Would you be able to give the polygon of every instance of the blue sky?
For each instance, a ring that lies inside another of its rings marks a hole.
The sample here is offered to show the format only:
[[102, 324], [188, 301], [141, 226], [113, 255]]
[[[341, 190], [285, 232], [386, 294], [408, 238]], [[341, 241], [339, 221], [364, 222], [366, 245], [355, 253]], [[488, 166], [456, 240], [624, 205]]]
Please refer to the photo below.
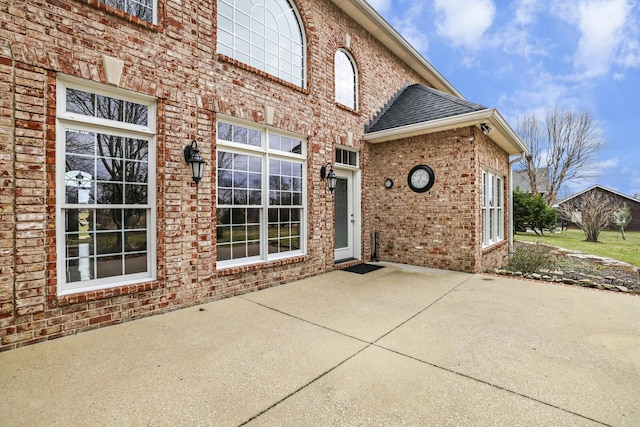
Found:
[[468, 100], [498, 109], [514, 128], [518, 116], [526, 112], [536, 112], [540, 118], [554, 106], [589, 111], [595, 119], [605, 144], [590, 166], [599, 174], [594, 179], [572, 184], [559, 194], [559, 199], [596, 183], [633, 197], [640, 192], [640, 111], [637, 106], [640, 100], [640, 0], [367, 0], [371, 5], [449, 81]]

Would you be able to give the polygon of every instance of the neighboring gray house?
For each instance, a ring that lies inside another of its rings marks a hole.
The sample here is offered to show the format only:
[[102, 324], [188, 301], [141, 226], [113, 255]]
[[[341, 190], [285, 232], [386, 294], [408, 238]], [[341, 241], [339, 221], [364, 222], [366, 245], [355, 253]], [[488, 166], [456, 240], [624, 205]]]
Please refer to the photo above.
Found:
[[[513, 170], [513, 189], [519, 188], [522, 192], [531, 193], [531, 187], [529, 177], [526, 170]], [[549, 186], [549, 170], [546, 166], [545, 168], [540, 168], [536, 170], [537, 176], [537, 193], [545, 195], [547, 194]]]

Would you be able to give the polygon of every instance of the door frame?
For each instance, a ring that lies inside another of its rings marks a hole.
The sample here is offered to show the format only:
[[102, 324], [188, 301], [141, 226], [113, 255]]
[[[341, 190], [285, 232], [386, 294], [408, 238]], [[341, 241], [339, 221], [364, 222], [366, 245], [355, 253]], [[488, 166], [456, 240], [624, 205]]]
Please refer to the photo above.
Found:
[[[336, 175], [341, 178], [347, 178], [352, 188], [347, 193], [351, 195], [350, 206], [354, 217], [354, 221], [352, 227], [353, 238], [352, 245], [352, 258], [358, 260], [362, 258], [361, 250], [362, 242], [362, 229], [361, 206], [361, 175], [360, 170], [356, 167], [350, 167], [346, 165], [336, 164], [334, 168]], [[334, 245], [334, 262], [344, 259], [344, 257], [336, 258], [335, 242]], [[335, 241], [335, 226], [334, 228], [334, 243]], [[335, 217], [335, 203], [334, 205], [334, 219]]]

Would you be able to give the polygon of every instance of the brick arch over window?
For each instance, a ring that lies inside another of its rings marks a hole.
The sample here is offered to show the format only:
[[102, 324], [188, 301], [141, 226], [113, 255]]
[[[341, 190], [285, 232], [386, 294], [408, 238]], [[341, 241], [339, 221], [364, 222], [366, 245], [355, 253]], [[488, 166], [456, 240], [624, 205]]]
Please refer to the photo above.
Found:
[[358, 81], [357, 68], [354, 60], [352, 56], [347, 50], [341, 48], [336, 51], [334, 58], [334, 71], [335, 93], [335, 102], [348, 107], [357, 111], [358, 101]]
[[300, 87], [305, 87], [306, 79], [306, 42], [301, 17], [294, 3], [289, 0], [217, 0], [217, 52], [228, 56]]

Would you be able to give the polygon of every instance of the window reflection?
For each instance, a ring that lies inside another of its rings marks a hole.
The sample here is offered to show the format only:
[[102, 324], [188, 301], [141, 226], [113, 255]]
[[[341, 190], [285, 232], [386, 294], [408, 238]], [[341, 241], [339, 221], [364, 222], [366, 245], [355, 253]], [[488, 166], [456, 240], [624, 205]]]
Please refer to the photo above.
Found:
[[123, 122], [137, 125], [146, 126], [148, 122], [148, 106], [114, 98], [90, 93], [76, 89], [66, 88], [66, 111], [73, 113]]

